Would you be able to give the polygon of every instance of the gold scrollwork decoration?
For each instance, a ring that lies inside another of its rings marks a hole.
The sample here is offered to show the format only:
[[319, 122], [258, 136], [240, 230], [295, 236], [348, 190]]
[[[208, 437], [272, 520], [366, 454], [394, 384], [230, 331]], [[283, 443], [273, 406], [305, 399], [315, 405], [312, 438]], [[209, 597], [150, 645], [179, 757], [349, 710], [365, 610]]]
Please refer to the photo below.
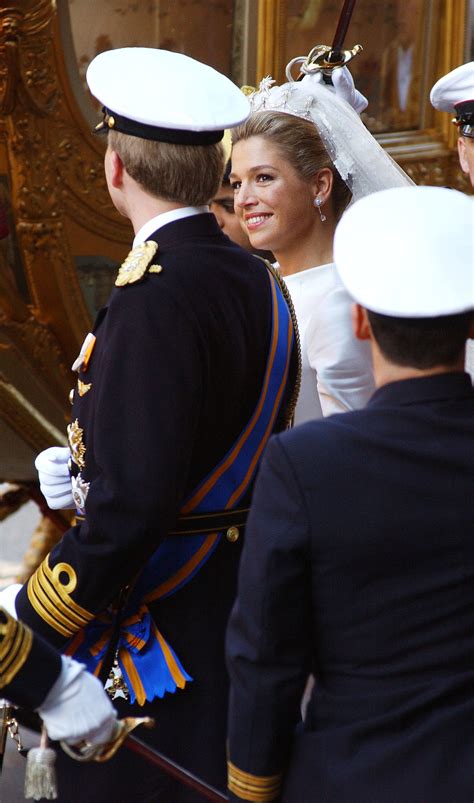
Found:
[[27, 37], [36, 36], [36, 45], [40, 45], [38, 35], [48, 26], [55, 11], [54, 3], [44, 0], [34, 3], [29, 11], [25, 2], [23, 8], [18, 5], [0, 8], [0, 43], [2, 51], [2, 63], [0, 69], [0, 79], [2, 86], [0, 93], [0, 113], [7, 115], [13, 112], [20, 97], [27, 106], [38, 115], [43, 116], [50, 112], [55, 98], [55, 92], [47, 93], [45, 100], [40, 102], [36, 91], [38, 80], [44, 84], [47, 74], [39, 59], [28, 61], [26, 52], [23, 45]]

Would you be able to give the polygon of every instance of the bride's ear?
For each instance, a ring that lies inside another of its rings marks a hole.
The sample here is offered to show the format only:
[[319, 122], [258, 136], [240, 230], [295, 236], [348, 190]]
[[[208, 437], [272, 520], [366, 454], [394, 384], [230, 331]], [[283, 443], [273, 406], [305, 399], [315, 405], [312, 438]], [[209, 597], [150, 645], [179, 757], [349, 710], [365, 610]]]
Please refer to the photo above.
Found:
[[322, 205], [327, 202], [331, 194], [333, 185], [333, 174], [330, 168], [323, 168], [315, 174], [312, 184], [312, 189], [314, 197], [320, 198]]

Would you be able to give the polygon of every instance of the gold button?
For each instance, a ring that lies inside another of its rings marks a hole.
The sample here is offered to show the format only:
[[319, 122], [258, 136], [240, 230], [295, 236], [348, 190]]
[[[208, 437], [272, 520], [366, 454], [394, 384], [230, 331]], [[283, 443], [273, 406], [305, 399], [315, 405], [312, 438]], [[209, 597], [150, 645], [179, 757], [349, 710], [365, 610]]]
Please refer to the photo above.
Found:
[[70, 457], [67, 464], [69, 472], [72, 472], [73, 466], [72, 460]]
[[229, 527], [226, 533], [226, 537], [229, 542], [234, 543], [239, 539], [239, 530], [236, 526], [232, 526], [230, 527]]
[[114, 128], [115, 124], [115, 119], [113, 116], [109, 116], [107, 119], [107, 124], [109, 128], [110, 129]]
[[73, 404], [74, 400], [74, 388], [72, 388], [69, 393], [69, 400], [71, 405]]

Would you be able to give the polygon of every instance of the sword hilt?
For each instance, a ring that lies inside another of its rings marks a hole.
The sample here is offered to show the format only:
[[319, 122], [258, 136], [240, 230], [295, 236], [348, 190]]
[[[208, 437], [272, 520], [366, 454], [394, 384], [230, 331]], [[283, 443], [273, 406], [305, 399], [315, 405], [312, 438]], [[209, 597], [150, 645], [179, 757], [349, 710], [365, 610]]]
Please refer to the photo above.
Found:
[[67, 755], [77, 761], [82, 762], [93, 762], [103, 763], [112, 758], [132, 731], [137, 727], [142, 725], [148, 728], [153, 728], [155, 724], [155, 720], [149, 717], [126, 717], [116, 722], [113, 733], [107, 743], [98, 745], [92, 745], [84, 742], [74, 745], [69, 745], [63, 741], [60, 742], [62, 748]]
[[[335, 68], [345, 66], [356, 56], [363, 50], [362, 45], [358, 44], [351, 49], [347, 50], [334, 50], [331, 46], [323, 45], [318, 45], [314, 46], [306, 57], [302, 56], [292, 59], [286, 67], [286, 76], [288, 81], [295, 81], [291, 72], [294, 65], [299, 63], [300, 67], [300, 74], [296, 81], [301, 80], [307, 74], [315, 73], [321, 71], [323, 76], [326, 83], [331, 83], [330, 77], [332, 72]], [[330, 81], [326, 81], [327, 77]]]

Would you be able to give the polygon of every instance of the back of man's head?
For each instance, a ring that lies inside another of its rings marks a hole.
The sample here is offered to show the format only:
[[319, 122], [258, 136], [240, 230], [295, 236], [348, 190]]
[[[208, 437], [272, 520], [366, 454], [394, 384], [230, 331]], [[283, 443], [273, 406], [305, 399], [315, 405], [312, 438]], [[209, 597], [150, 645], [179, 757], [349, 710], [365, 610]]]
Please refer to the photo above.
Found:
[[108, 133], [108, 146], [119, 155], [128, 174], [150, 195], [181, 204], [195, 206], [208, 204], [220, 188], [224, 169], [224, 150], [221, 143], [206, 145], [186, 145], [148, 140], [114, 131]]
[[431, 369], [437, 366], [454, 366], [461, 358], [473, 324], [473, 312], [468, 312], [431, 318], [400, 318], [383, 315], [367, 310], [368, 318], [374, 338], [381, 352], [387, 360], [396, 365], [413, 367], [421, 371]]
[[473, 234], [474, 206], [472, 199], [458, 192], [436, 187], [410, 187], [383, 191], [364, 198], [348, 210], [337, 227], [335, 238], [335, 260], [341, 279], [356, 302], [366, 309], [373, 337], [383, 357], [397, 366], [409, 366], [421, 371], [443, 366], [448, 369], [459, 362], [473, 325], [474, 295], [474, 243]]

